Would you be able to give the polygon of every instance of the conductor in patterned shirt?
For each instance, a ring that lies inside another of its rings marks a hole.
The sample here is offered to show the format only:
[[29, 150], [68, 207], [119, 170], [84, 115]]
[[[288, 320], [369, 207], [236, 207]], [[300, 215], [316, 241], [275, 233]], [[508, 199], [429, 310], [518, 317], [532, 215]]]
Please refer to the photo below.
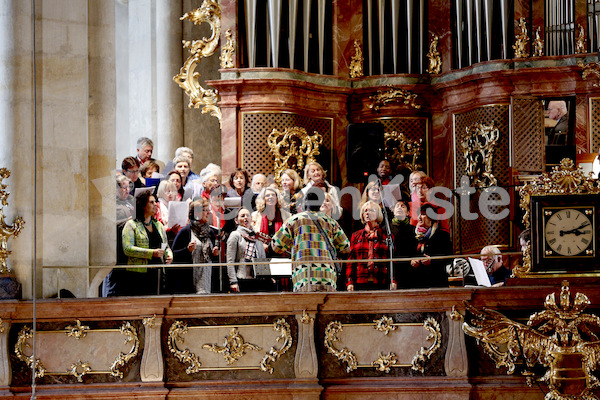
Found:
[[305, 210], [289, 218], [275, 234], [272, 240], [272, 247], [278, 253], [283, 254], [290, 253], [292, 261], [302, 261], [307, 263], [294, 264], [292, 274], [293, 292], [336, 291], [337, 271], [334, 261], [337, 257], [337, 253], [348, 253], [350, 246], [349, 240], [337, 222], [319, 210], [326, 194], [321, 190], [310, 190], [305, 197]]

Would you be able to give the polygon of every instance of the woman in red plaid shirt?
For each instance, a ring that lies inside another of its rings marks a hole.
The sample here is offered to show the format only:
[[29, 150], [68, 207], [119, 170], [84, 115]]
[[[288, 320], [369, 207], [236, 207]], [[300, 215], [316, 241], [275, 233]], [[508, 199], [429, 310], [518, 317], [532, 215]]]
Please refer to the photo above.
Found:
[[[386, 242], [386, 235], [379, 225], [383, 219], [381, 208], [378, 204], [372, 201], [367, 201], [361, 208], [360, 216], [365, 228], [360, 230], [352, 234], [349, 260], [356, 260], [383, 259], [390, 257], [388, 246]], [[366, 261], [357, 263], [348, 263], [346, 268], [347, 286], [347, 291], [362, 290], [380, 290], [389, 288], [396, 289], [396, 282], [389, 283], [389, 262], [382, 262]]]

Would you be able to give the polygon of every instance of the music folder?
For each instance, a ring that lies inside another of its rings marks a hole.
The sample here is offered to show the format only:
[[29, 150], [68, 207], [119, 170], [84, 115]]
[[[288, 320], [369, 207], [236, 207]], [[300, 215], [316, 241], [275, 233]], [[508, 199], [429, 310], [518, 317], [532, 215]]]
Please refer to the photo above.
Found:
[[260, 277], [264, 277], [281, 276], [288, 277], [292, 275], [292, 268], [291, 259], [287, 258], [254, 258], [253, 261], [254, 276], [257, 278]]

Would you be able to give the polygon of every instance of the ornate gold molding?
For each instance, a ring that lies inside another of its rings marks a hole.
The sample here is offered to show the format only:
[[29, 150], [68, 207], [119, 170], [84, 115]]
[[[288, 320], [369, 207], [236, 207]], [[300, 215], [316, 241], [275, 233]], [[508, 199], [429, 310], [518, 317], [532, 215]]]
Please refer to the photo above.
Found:
[[[586, 175], [581, 167], [576, 167], [571, 159], [566, 158], [561, 161], [559, 166], [554, 167], [550, 173], [544, 173], [534, 180], [523, 185], [519, 190], [521, 200], [519, 205], [523, 213], [523, 217], [522, 221], [525, 229], [530, 228], [531, 206], [531, 196], [540, 196], [574, 194], [600, 194], [600, 185], [599, 181], [593, 178], [591, 172]], [[513, 272], [516, 277], [521, 276], [530, 272], [532, 267], [531, 260], [532, 260], [530, 243], [524, 248], [523, 259], [523, 265], [515, 267]]]
[[515, 52], [515, 58], [523, 58], [528, 57], [527, 44], [529, 40], [526, 21], [524, 17], [521, 17], [519, 21], [519, 27], [521, 31], [515, 38], [515, 42], [512, 46]]
[[230, 68], [234, 68], [235, 43], [233, 39], [231, 29], [227, 29], [225, 33], [226, 39], [226, 43], [222, 47], [221, 55], [219, 58], [221, 62], [221, 68], [226, 69]]
[[[313, 320], [314, 322], [314, 318], [309, 315], [306, 311], [307, 310], [303, 310], [302, 316], [300, 320], [302, 324], [310, 324]], [[0, 322], [1, 324], [1, 320], [0, 318]]]
[[200, 40], [188, 41], [183, 41], [183, 47], [189, 49], [191, 54], [184, 63], [178, 75], [174, 76], [174, 81], [184, 90], [190, 99], [188, 106], [190, 108], [198, 108], [202, 105], [202, 113], [208, 113], [218, 119], [221, 125], [222, 119], [222, 114], [220, 109], [217, 105], [218, 99], [218, 91], [211, 89], [204, 89], [200, 84], [198, 80], [200, 73], [195, 70], [201, 59], [213, 55], [218, 45], [221, 29], [221, 10], [217, 0], [204, 0], [200, 8], [187, 13], [179, 19], [183, 20], [188, 19], [196, 25], [201, 25], [204, 21], [210, 25], [212, 33], [210, 38], [204, 38]]
[[154, 314], [154, 315], [150, 317], [146, 317], [142, 319], [143, 325], [150, 327], [154, 327], [156, 318], [156, 314]]
[[466, 161], [465, 172], [475, 186], [479, 188], [484, 188], [497, 185], [497, 181], [492, 172], [493, 156], [496, 144], [499, 138], [499, 130], [493, 124], [489, 126], [479, 123], [475, 123], [466, 128], [466, 135], [461, 144], [463, 151], [463, 157]]
[[[204, 370], [237, 369], [234, 367], [203, 367], [198, 356], [197, 356], [188, 349], [181, 350], [177, 345], [184, 343], [183, 335], [189, 332], [189, 329], [206, 329], [219, 328], [223, 326], [188, 327], [188, 325], [181, 321], [175, 321], [169, 329], [167, 344], [170, 351], [181, 362], [185, 364], [189, 364], [186, 370], [186, 374], [190, 375]], [[228, 366], [233, 364], [246, 354], [247, 350], [259, 351], [263, 349], [260, 346], [246, 342], [239, 332], [239, 326], [232, 326], [222, 347], [216, 344], [204, 344], [200, 347], [223, 355]], [[272, 374], [274, 370], [271, 364], [276, 361], [285, 353], [290, 349], [293, 343], [290, 326], [284, 318], [280, 318], [272, 324], [272, 329], [280, 334], [275, 340], [282, 343], [280, 348], [271, 347], [269, 351], [262, 359], [259, 366], [241, 366], [236, 368], [250, 369], [258, 369]], [[263, 325], [249, 325], [246, 327], [267, 327]]]
[[530, 386], [535, 382], [534, 366], [538, 364], [546, 368], [547, 372], [538, 379], [547, 382], [549, 391], [545, 398], [556, 400], [595, 399], [592, 389], [599, 386], [600, 382], [593, 374], [600, 366], [600, 344], [598, 333], [600, 329], [600, 317], [582, 312], [591, 303], [584, 293], [578, 293], [572, 299], [568, 283], [563, 281], [560, 294], [550, 293], [544, 301], [545, 310], [531, 315], [526, 325], [511, 320], [498, 312], [484, 308], [480, 310], [465, 302], [467, 309], [472, 315], [471, 321], [463, 324], [464, 332], [478, 340], [497, 367], [507, 367], [507, 374], [513, 374], [518, 363], [524, 368], [522, 372]]
[[0, 246], [0, 274], [10, 273], [11, 271], [7, 264], [8, 256], [12, 253], [8, 249], [8, 241], [11, 236], [17, 237], [21, 231], [25, 223], [24, 219], [18, 215], [13, 221], [13, 225], [7, 225], [5, 222], [4, 212], [3, 208], [8, 205], [8, 199], [10, 192], [6, 191], [7, 185], [2, 183], [4, 179], [10, 178], [11, 171], [5, 168], [0, 168]]
[[185, 364], [189, 364], [185, 372], [189, 375], [200, 371], [202, 364], [197, 356], [188, 349], [182, 350], [179, 349], [178, 344], [183, 344], [184, 340], [182, 336], [188, 332], [188, 325], [181, 321], [175, 321], [169, 329], [167, 344], [170, 351], [179, 361]]
[[270, 151], [274, 158], [274, 171], [277, 184], [280, 185], [280, 175], [284, 170], [289, 168], [298, 171], [301, 175], [305, 165], [316, 160], [315, 156], [320, 154], [319, 147], [322, 143], [322, 135], [315, 131], [310, 136], [304, 128], [298, 126], [286, 128], [282, 133], [275, 128], [268, 136], [267, 141]]
[[[582, 74], [582, 80], [590, 80], [594, 79], [596, 80], [600, 80], [600, 62], [590, 62], [585, 65], [582, 61], [578, 61], [578, 66], [583, 69]], [[600, 84], [597, 82], [592, 84], [593, 87], [598, 87]]]
[[430, 332], [426, 339], [428, 341], [434, 340], [432, 344], [429, 348], [422, 347], [418, 353], [414, 358], [412, 362], [412, 369], [420, 372], [424, 372], [425, 362], [432, 356], [434, 352], [438, 350], [441, 345], [441, 332], [439, 324], [435, 319], [430, 317], [425, 320], [424, 324], [424, 328]]
[[385, 105], [392, 102], [403, 102], [403, 104], [408, 105], [416, 109], [420, 109], [421, 105], [416, 102], [417, 94], [411, 92], [400, 88], [395, 88], [391, 85], [388, 85], [388, 90], [386, 91], [378, 90], [376, 94], [369, 97], [371, 102], [366, 106], [376, 112], [380, 112], [380, 108]]
[[352, 57], [349, 67], [349, 78], [360, 78], [364, 76], [363, 67], [364, 61], [363, 54], [361, 48], [360, 41], [356, 40], [355, 39], [354, 44], [355, 53]]
[[[377, 359], [368, 364], [359, 364], [356, 356], [352, 351], [345, 347], [341, 349], [336, 348], [335, 343], [341, 341], [337, 334], [343, 330], [343, 325], [338, 321], [333, 321], [328, 324], [325, 330], [325, 335], [324, 344], [330, 354], [332, 354], [340, 361], [347, 364], [346, 370], [348, 373], [359, 368], [377, 367], [377, 370], [389, 373], [391, 367], [405, 367], [409, 366], [414, 370], [423, 372], [425, 363], [431, 356], [436, 351], [440, 348], [442, 336], [439, 324], [434, 318], [429, 317], [423, 322], [423, 327], [430, 332], [425, 340], [434, 342], [428, 348], [422, 347], [414, 357], [410, 365], [403, 365], [399, 364], [395, 353], [391, 352], [385, 355], [380, 351]], [[394, 323], [392, 318], [384, 316], [378, 320], [374, 320], [372, 326], [374, 329], [387, 335], [403, 325], [414, 325], [416, 324]], [[367, 325], [371, 324], [347, 324], [347, 326]]]
[[227, 365], [231, 365], [236, 361], [246, 354], [246, 350], [252, 350], [259, 351], [263, 349], [261, 347], [250, 343], [246, 343], [242, 336], [239, 333], [239, 329], [235, 327], [230, 330], [229, 335], [225, 337], [225, 340], [222, 347], [216, 344], [203, 344], [202, 348], [218, 353], [223, 355]]
[[331, 321], [327, 326], [325, 330], [325, 335], [324, 344], [327, 349], [329, 353], [333, 354], [338, 360], [347, 364], [346, 370], [348, 373], [356, 369], [357, 369], [358, 365], [356, 357], [349, 349], [345, 347], [340, 350], [338, 350], [333, 343], [341, 341], [337, 335], [340, 332], [344, 329], [340, 321]]
[[87, 335], [87, 331], [89, 331], [89, 326], [81, 325], [81, 321], [80, 320], [76, 320], [76, 325], [74, 326], [70, 325], [66, 326], [65, 330], [67, 331], [66, 334], [67, 336], [74, 337], [77, 339], [79, 339], [83, 338]]
[[442, 63], [439, 51], [437, 49], [439, 40], [438, 36], [434, 34], [431, 41], [427, 55], [429, 62], [429, 66], [427, 70], [428, 74], [439, 74], [441, 71]]
[[418, 160], [423, 151], [422, 147], [423, 139], [416, 140], [414, 141], [410, 139], [402, 132], [393, 131], [391, 132], [385, 132], [384, 136], [385, 144], [385, 151], [386, 157], [391, 163], [399, 168], [406, 168], [412, 171], [420, 170], [422, 167]]
[[538, 57], [543, 56], [544, 41], [541, 38], [540, 32], [542, 27], [538, 27], [536, 30], [535, 34], [535, 38], [533, 42], [533, 56]]
[[271, 364], [281, 357], [284, 353], [288, 351], [292, 345], [293, 341], [291, 334], [291, 330], [289, 325], [285, 319], [282, 318], [277, 320], [274, 324], [273, 329], [276, 331], [280, 332], [280, 336], [277, 337], [276, 341], [282, 341], [283, 343], [279, 349], [274, 348], [276, 347], [271, 347], [269, 351], [262, 360], [260, 366], [261, 370], [272, 374], [274, 370]]
[[586, 53], [585, 45], [586, 41], [584, 27], [580, 24], [578, 24], [575, 47], [575, 53], [577, 54], [581, 54]]
[[62, 331], [39, 331], [38, 334], [47, 333], [64, 333], [69, 337], [73, 337], [77, 340], [81, 340], [87, 337], [88, 333], [106, 331], [119, 332], [126, 337], [125, 343], [133, 342], [130, 350], [126, 353], [120, 352], [116, 359], [112, 364], [109, 371], [93, 370], [88, 361], [84, 362], [80, 359], [71, 365], [71, 370], [67, 371], [47, 371], [39, 358], [34, 360], [33, 355], [27, 356], [24, 349], [32, 347], [27, 341], [33, 337], [32, 329], [28, 326], [24, 326], [19, 333], [14, 350], [18, 359], [26, 363], [29, 368], [32, 368], [35, 362], [35, 377], [39, 378], [49, 375], [72, 375], [76, 377], [79, 382], [82, 382], [82, 376], [89, 374], [108, 374], [122, 379], [123, 374], [120, 368], [126, 364], [138, 354], [139, 350], [139, 340], [136, 329], [128, 322], [124, 323], [119, 329], [104, 329], [92, 330], [87, 326], [82, 326], [80, 321], [76, 319], [76, 326], [69, 325]]

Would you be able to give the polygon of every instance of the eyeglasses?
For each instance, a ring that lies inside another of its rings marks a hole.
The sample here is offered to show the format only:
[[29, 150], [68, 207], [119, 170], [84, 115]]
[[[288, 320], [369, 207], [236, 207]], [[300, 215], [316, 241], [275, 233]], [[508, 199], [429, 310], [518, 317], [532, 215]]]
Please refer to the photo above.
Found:
[[138, 170], [127, 170], [125, 171], [133, 174], [139, 174], [140, 171]]

